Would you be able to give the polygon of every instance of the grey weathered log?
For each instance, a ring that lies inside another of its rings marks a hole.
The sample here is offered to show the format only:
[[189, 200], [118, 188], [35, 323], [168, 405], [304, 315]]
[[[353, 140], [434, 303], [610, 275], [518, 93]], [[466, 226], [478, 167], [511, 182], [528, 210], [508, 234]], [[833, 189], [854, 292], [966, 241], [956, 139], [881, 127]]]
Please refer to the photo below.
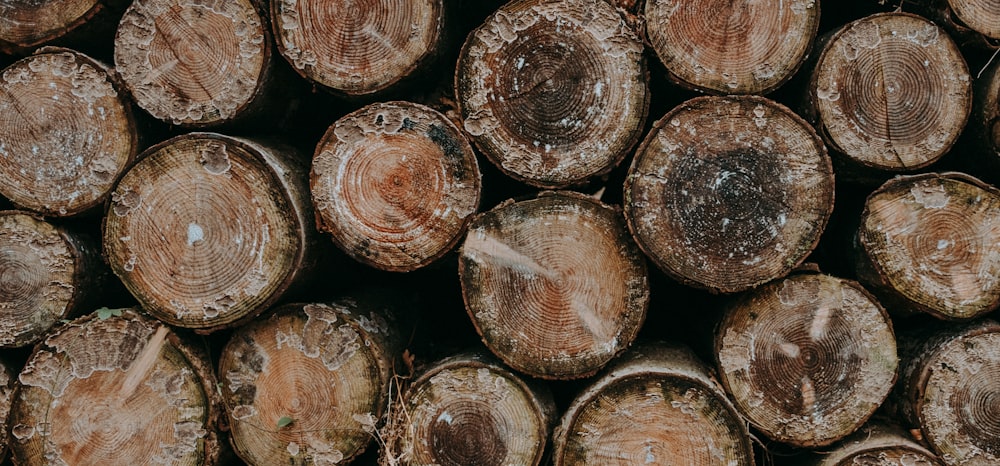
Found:
[[870, 422], [853, 434], [817, 455], [814, 460], [806, 463], [807, 466], [853, 466], [857, 465], [874, 466], [896, 466], [900, 465], [917, 466], [943, 466], [935, 454], [917, 442], [906, 432], [897, 426], [878, 422]]

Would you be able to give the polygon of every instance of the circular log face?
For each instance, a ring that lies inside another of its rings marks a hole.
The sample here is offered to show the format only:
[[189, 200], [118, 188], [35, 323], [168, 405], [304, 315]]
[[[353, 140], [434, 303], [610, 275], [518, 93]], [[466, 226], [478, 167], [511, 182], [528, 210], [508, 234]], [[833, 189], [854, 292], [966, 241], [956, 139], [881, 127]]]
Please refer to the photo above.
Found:
[[1000, 301], [1000, 191], [966, 175], [958, 174], [927, 174], [890, 180], [869, 197], [861, 219], [859, 239], [863, 252], [874, 267], [879, 280], [919, 309], [943, 318], [966, 319], [975, 317], [995, 309]]
[[405, 102], [373, 104], [341, 118], [328, 131], [317, 147], [311, 174], [311, 189], [320, 229], [330, 232], [338, 246], [357, 260], [382, 269], [397, 271], [414, 270], [440, 257], [458, 241], [470, 215], [478, 208], [481, 186], [478, 164], [472, 149], [462, 133], [441, 114], [429, 108]]
[[368, 94], [385, 89], [408, 75], [436, 48], [442, 34], [443, 0], [359, 0], [337, 1], [315, 0], [274, 0], [271, 4], [271, 15], [277, 42], [282, 54], [301, 75], [326, 87], [352, 95]]
[[906, 13], [886, 13], [861, 19], [845, 26], [831, 39], [821, 54], [812, 77], [811, 91], [824, 134], [830, 145], [861, 165], [887, 170], [917, 169], [935, 162], [951, 147], [961, 133], [971, 110], [971, 81], [966, 63], [957, 47], [946, 33], [927, 19]]
[[104, 201], [118, 176], [133, 159], [137, 150], [137, 138], [131, 114], [104, 68], [84, 55], [73, 52], [55, 51], [32, 56], [19, 61], [4, 70], [0, 76], [0, 155], [0, 193], [21, 207], [52, 216], [72, 215], [97, 205]]
[[57, 229], [51, 225], [29, 214], [8, 211], [0, 213], [0, 347], [19, 347], [35, 342], [50, 328], [66, 315], [74, 297], [78, 264], [72, 247]]
[[288, 286], [302, 250], [301, 229], [288, 196], [273, 167], [266, 162], [272, 155], [265, 150], [239, 140], [209, 133], [192, 133], [165, 142], [148, 150], [116, 187], [105, 219], [103, 244], [110, 267], [148, 312], [171, 324], [185, 327], [204, 328], [225, 325], [256, 311]]
[[487, 466], [524, 465], [536, 465], [540, 463], [548, 434], [548, 426], [541, 407], [526, 385], [506, 370], [479, 362], [470, 362], [456, 367], [444, 367], [426, 374], [413, 384], [407, 393], [405, 426], [400, 451], [407, 455], [408, 464], [437, 464], [443, 466], [460, 466], [472, 464]]
[[583, 196], [569, 193], [544, 193], [536, 199], [504, 204], [473, 219], [460, 254], [459, 271], [467, 310], [482, 338], [491, 351], [516, 370], [541, 378], [577, 378], [589, 376], [632, 343], [644, 319], [649, 295], [646, 267], [642, 255], [629, 238], [619, 212]]
[[121, 317], [110, 317], [104, 320], [88, 317], [67, 325], [48, 338], [31, 356], [19, 378], [21, 385], [11, 409], [12, 450], [17, 464], [28, 465], [57, 464], [205, 464], [206, 457], [205, 439], [208, 435], [209, 410], [202, 379], [181, 350], [167, 326], [141, 318], [132, 311], [125, 311]]
[[941, 463], [934, 456], [908, 448], [898, 447], [889, 447], [885, 448], [880, 448], [853, 454], [834, 464], [837, 466], [852, 466], [856, 465], [873, 466], [896, 466], [901, 465], [924, 466], [941, 466]]
[[786, 108], [762, 97], [702, 97], [685, 102], [658, 121], [639, 149], [625, 184], [625, 216], [639, 245], [661, 269], [684, 283], [720, 292], [740, 291], [783, 276], [800, 263], [814, 248], [832, 210], [834, 183], [831, 163], [822, 144], [812, 128]]
[[231, 119], [250, 102], [257, 92], [270, 54], [266, 31], [256, 8], [250, 0], [229, 0], [211, 3], [192, 0], [140, 0], [133, 2], [122, 18], [115, 40], [114, 59], [118, 71], [128, 86], [138, 105], [157, 118], [178, 125], [205, 125]]
[[995, 0], [948, 0], [947, 2], [950, 6], [958, 20], [974, 30], [991, 39], [1000, 39], [1000, 4]]
[[610, 6], [602, 0], [522, 0], [505, 5], [468, 37], [459, 59], [456, 77], [456, 95], [459, 101], [465, 129], [488, 158], [508, 175], [540, 187], [563, 187], [608, 171], [620, 162], [640, 136], [648, 105], [648, 89], [642, 44]]
[[0, 4], [0, 43], [5, 42], [25, 47], [33, 47], [60, 36], [84, 19], [88, 14], [100, 7], [97, 0], [6, 0]]
[[750, 423], [775, 440], [806, 447], [827, 445], [849, 434], [861, 425], [887, 397], [896, 379], [897, 358], [894, 334], [887, 314], [860, 285], [824, 275], [802, 274], [766, 285], [750, 293], [734, 305], [724, 317], [716, 337], [716, 348], [721, 380], [737, 406]]
[[679, 0], [648, 0], [645, 7], [647, 33], [653, 48], [670, 73], [686, 86], [711, 92], [747, 94], [766, 93], [778, 87], [793, 75], [805, 57], [816, 34], [819, 22], [819, 4], [814, 0], [791, 0], [775, 4], [769, 2], [714, 0], [691, 2]]
[[219, 366], [223, 395], [228, 412], [234, 447], [241, 457], [251, 464], [263, 465], [284, 464], [305, 464], [324, 465], [345, 464], [365, 449], [373, 435], [375, 423], [381, 418], [387, 384], [379, 364], [389, 359], [385, 348], [370, 340], [363, 328], [385, 333], [385, 321], [377, 318], [365, 320], [359, 325], [349, 309], [319, 304], [287, 305], [278, 309], [273, 317], [253, 323], [237, 331], [223, 351]]

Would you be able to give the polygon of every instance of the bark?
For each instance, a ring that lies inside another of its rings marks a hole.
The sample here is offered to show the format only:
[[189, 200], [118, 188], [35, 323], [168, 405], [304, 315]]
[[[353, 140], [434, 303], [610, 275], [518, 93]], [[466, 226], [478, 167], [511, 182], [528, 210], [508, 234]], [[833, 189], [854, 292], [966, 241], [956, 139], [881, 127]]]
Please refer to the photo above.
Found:
[[478, 209], [481, 189], [481, 176], [475, 155], [463, 133], [443, 115], [427, 107], [407, 102], [388, 102], [366, 106], [340, 119], [332, 125], [316, 148], [310, 182], [319, 230], [331, 233], [334, 243], [354, 259], [380, 269], [394, 271], [412, 271], [440, 258], [457, 243], [465, 229], [469, 219]]
[[721, 382], [747, 420], [766, 435], [778, 441], [802, 447], [815, 447], [828, 445], [848, 435], [864, 423], [887, 397], [896, 378], [897, 356], [895, 339], [890, 319], [875, 299], [857, 283], [821, 274], [802, 273], [768, 284], [746, 294], [728, 309], [716, 332], [715, 343]]
[[368, 302], [344, 300], [333, 304], [290, 304], [279, 307], [270, 317], [256, 321], [237, 330], [223, 351], [219, 363], [221, 388], [227, 409], [234, 449], [248, 464], [330, 465], [347, 463], [364, 451], [374, 436], [376, 426], [385, 410], [393, 364], [399, 353], [399, 335], [386, 309]]
[[113, 271], [148, 312], [169, 324], [208, 332], [247, 321], [268, 307], [310, 270], [317, 256], [313, 214], [308, 196], [306, 167], [300, 166], [298, 155], [288, 148], [211, 133], [189, 133], [149, 148], [117, 185], [104, 220], [104, 254]]
[[614, 209], [582, 195], [566, 192], [547, 193], [534, 199], [517, 202], [506, 202], [474, 219], [460, 251], [459, 274], [467, 311], [487, 347], [512, 368], [535, 377], [550, 379], [569, 379], [589, 376], [630, 345], [644, 320], [649, 298], [647, 270], [640, 252], [629, 237], [620, 213]]
[[996, 260], [1000, 252], [1000, 190], [965, 174], [951, 172], [938, 174], [932, 173], [895, 178], [887, 182], [869, 196], [862, 214], [858, 235], [856, 270], [859, 279], [880, 296], [880, 300], [906, 311], [925, 312], [942, 319], [971, 319], [996, 309], [1000, 302], [1000, 261]]
[[101, 260], [99, 246], [92, 238], [63, 226], [53, 225], [30, 213], [19, 211], [0, 211], [0, 307], [0, 347], [9, 348], [26, 346], [37, 342], [55, 325], [64, 319], [75, 317], [81, 309], [95, 303], [103, 290], [108, 273]]
[[810, 466], [851, 466], [855, 465], [878, 466], [895, 466], [899, 465], [922, 466], [942, 466], [936, 455], [922, 446], [897, 427], [880, 423], [869, 423], [854, 434], [833, 446], [826, 452], [806, 464]]
[[553, 438], [553, 462], [554, 466], [573, 465], [602, 465], [669, 464], [747, 466], [754, 464], [749, 432], [746, 425], [710, 374], [709, 368], [700, 361], [686, 348], [661, 344], [648, 344], [634, 349], [608, 367], [604, 374], [586, 388], [572, 401], [555, 430]]
[[638, 244], [659, 268], [682, 283], [716, 292], [729, 293], [745, 290], [784, 276], [801, 263], [815, 247], [833, 209], [834, 183], [831, 162], [822, 143], [811, 126], [785, 107], [759, 96], [698, 98], [683, 103], [658, 120], [638, 150], [625, 183], [625, 213], [630, 229]]
[[126, 0], [78, 0], [28, 1], [8, 0], [0, 3], [0, 52], [12, 54], [25, 55], [35, 48], [42, 45], [73, 45], [75, 49], [79, 46], [89, 49], [105, 49], [104, 40], [113, 35], [113, 29], [126, 5]]
[[506, 174], [534, 186], [556, 188], [585, 182], [588, 178], [606, 173], [619, 164], [640, 137], [648, 110], [649, 94], [643, 44], [611, 6], [602, 0], [520, 0], [506, 4], [469, 35], [458, 60], [455, 91], [466, 131], [483, 154]]
[[433, 60], [443, 36], [445, 6], [443, 0], [367, 0], [359, 2], [332, 2], [321, 0], [276, 0], [271, 3], [270, 12], [278, 49], [299, 74], [318, 85], [338, 93], [354, 96], [368, 95], [386, 90]]
[[976, 322], [918, 330], [900, 335], [900, 350], [904, 364], [891, 406], [895, 408], [895, 413], [911, 427], [920, 428], [924, 438], [945, 465], [994, 465], [1000, 463], [1000, 413], [1000, 387], [996, 382], [1000, 376], [1000, 324], [989, 319]]
[[116, 180], [135, 158], [139, 145], [135, 122], [127, 97], [114, 72], [87, 56], [67, 49], [43, 48], [34, 55], [18, 61], [5, 69], [0, 76], [0, 134], [4, 135], [0, 145], [0, 193], [19, 207], [51, 216], [71, 216], [96, 208], [106, 200]]
[[910, 171], [925, 167], [940, 159], [958, 139], [968, 119], [972, 102], [971, 81], [967, 65], [958, 48], [945, 31], [924, 18], [909, 13], [882, 13], [859, 19], [842, 27], [826, 41], [811, 75], [805, 113], [816, 115], [816, 126], [831, 150], [843, 160], [848, 168], [860, 171]]
[[555, 406], [547, 387], [519, 377], [508, 370], [498, 361], [482, 353], [466, 353], [437, 362], [425, 370], [408, 388], [404, 400], [393, 415], [394, 423], [386, 426], [387, 448], [383, 453], [383, 464], [460, 466], [473, 464], [487, 466], [517, 465], [534, 466], [541, 464], [546, 443], [555, 415]]
[[184, 341], [165, 325], [128, 309], [114, 311], [121, 315], [89, 314], [60, 328], [35, 349], [19, 377], [19, 385], [11, 410], [12, 455], [17, 465], [66, 464], [173, 464], [212, 465], [217, 463], [221, 450], [217, 429], [220, 405], [210, 364], [199, 350]]
[[819, 25], [820, 10], [819, 3], [813, 0], [803, 0], [783, 2], [778, 4], [717, 0], [694, 3], [676, 2], [669, 0], [647, 0], [645, 7], [646, 30], [651, 46], [667, 69], [671, 80], [684, 87], [705, 92], [724, 94], [766, 94], [784, 84], [800, 67], [809, 51]]

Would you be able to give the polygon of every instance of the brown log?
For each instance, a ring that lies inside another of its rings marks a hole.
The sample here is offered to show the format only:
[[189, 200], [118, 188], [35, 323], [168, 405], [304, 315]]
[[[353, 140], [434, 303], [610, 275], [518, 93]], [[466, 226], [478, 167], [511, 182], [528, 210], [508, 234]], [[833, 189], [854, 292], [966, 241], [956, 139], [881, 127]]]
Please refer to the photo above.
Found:
[[910, 171], [925, 167], [940, 159], [955, 143], [967, 122], [972, 102], [971, 81], [967, 65], [958, 48], [945, 31], [920, 16], [898, 12], [872, 15], [845, 25], [827, 39], [810, 78], [805, 113], [815, 117], [816, 126], [833, 153], [849, 167], [859, 171]]
[[904, 2], [897, 1], [892, 3], [901, 3], [900, 7], [912, 10], [933, 20], [944, 27], [949, 33], [961, 46], [971, 49], [1000, 49], [1000, 9], [992, 0], [905, 0]]
[[217, 429], [221, 407], [210, 363], [198, 349], [180, 338], [163, 323], [145, 317], [130, 309], [109, 310], [105, 309], [80, 318], [60, 328], [35, 349], [19, 377], [19, 387], [11, 409], [12, 455], [17, 465], [85, 464], [150, 464], [213, 465], [219, 461], [221, 449]]
[[1000, 306], [1000, 262], [996, 259], [1000, 251], [1000, 190], [966, 174], [952, 173], [933, 173], [894, 178], [872, 193], [867, 200], [859, 228], [856, 266], [857, 278], [871, 288], [890, 309], [925, 312], [943, 319], [969, 319], [984, 315]]
[[569, 379], [590, 376], [632, 343], [645, 317], [649, 296], [647, 272], [641, 253], [629, 237], [620, 212], [583, 195], [567, 192], [545, 192], [534, 199], [517, 202], [509, 201], [473, 219], [464, 243], [460, 250], [459, 273], [467, 311], [487, 347], [512, 368], [535, 377], [550, 379]]
[[796, 0], [775, 4], [768, 2], [732, 2], [725, 0], [690, 2], [670, 0], [647, 0], [645, 7], [646, 31], [652, 47], [667, 69], [671, 80], [679, 85], [704, 92], [728, 94], [765, 94], [784, 84], [801, 66], [817, 33], [820, 14], [819, 2], [812, 0]]
[[27, 54], [37, 47], [45, 44], [84, 45], [95, 49], [104, 47], [100, 41], [113, 34], [113, 25], [117, 20], [125, 6], [125, 0], [52, 0], [38, 1], [8, 0], [0, 3], [0, 53]]
[[330, 90], [352, 96], [371, 94], [388, 89], [431, 61], [437, 50], [443, 35], [445, 6], [443, 0], [367, 0], [351, 2], [333, 2], [322, 0], [276, 0], [271, 2], [271, 18], [278, 49], [299, 74], [313, 82]]
[[904, 363], [892, 406], [896, 407], [896, 413], [913, 428], [919, 428], [923, 437], [946, 465], [984, 466], [1000, 464], [1000, 383], [1000, 324], [990, 319], [976, 322], [935, 328], [929, 327], [900, 335], [900, 352]]
[[869, 423], [844, 440], [836, 444], [813, 461], [809, 462], [808, 466], [853, 466], [857, 465], [874, 466], [896, 466], [900, 465], [917, 466], [942, 466], [936, 455], [915, 441], [898, 427], [880, 423]]
[[708, 367], [685, 348], [660, 344], [638, 346], [610, 365], [602, 375], [573, 400], [553, 434], [553, 464], [557, 466], [570, 465], [621, 466], [641, 464], [667, 464], [749, 466], [754, 464], [749, 432], [746, 425], [710, 374]]
[[30, 213], [19, 211], [0, 211], [0, 347], [9, 348], [30, 345], [41, 339], [51, 328], [62, 320], [74, 317], [82, 307], [92, 304], [102, 291], [107, 272], [101, 261], [99, 246], [93, 239], [62, 226], [53, 225]]
[[138, 139], [131, 109], [126, 96], [114, 73], [86, 55], [65, 49], [43, 48], [34, 55], [23, 59], [6, 68], [0, 76], [0, 134], [5, 135], [0, 142], [0, 193], [19, 207], [51, 216], [68, 216], [78, 214], [101, 205], [106, 199], [118, 177], [133, 161], [138, 150]]
[[206, 332], [248, 320], [276, 301], [291, 285], [308, 272], [315, 257], [315, 237], [305, 167], [299, 166], [299, 156], [289, 148], [210, 133], [192, 133], [172, 138], [145, 151], [140, 161], [125, 174], [114, 190], [104, 222], [104, 254], [110, 266], [147, 312], [170, 324]]
[[728, 309], [715, 334], [715, 347], [722, 383], [738, 408], [751, 424], [772, 439], [802, 447], [815, 447], [828, 445], [850, 434], [864, 423], [887, 397], [896, 379], [897, 357], [895, 337], [888, 315], [871, 295], [857, 283], [815, 273], [801, 273], [763, 286], [744, 295]]
[[0, 427], [3, 433], [0, 437], [0, 461], [6, 460], [8, 454], [9, 442], [9, 436], [8, 432], [10, 431], [9, 417], [11, 405], [13, 401], [16, 371], [7, 360], [0, 360]]
[[812, 127], [785, 107], [762, 97], [745, 96], [741, 97], [698, 97], [682, 104], [659, 119], [638, 150], [625, 183], [625, 214], [631, 231], [639, 245], [659, 268], [683, 283], [716, 292], [728, 293], [745, 290], [788, 274], [815, 248], [833, 207], [834, 188], [833, 171], [824, 146]]
[[376, 425], [382, 418], [386, 403], [393, 364], [399, 353], [399, 337], [385, 309], [366, 302], [345, 300], [334, 304], [289, 304], [280, 307], [270, 316], [238, 329], [223, 350], [219, 364], [219, 376], [228, 416], [233, 447], [241, 458], [251, 465], [322, 465], [345, 464], [364, 451], [374, 436]]
[[602, 0], [518, 0], [505, 5], [470, 34], [463, 48], [457, 65], [455, 91], [465, 128], [478, 148], [507, 175], [536, 186], [551, 188], [579, 184], [594, 176], [606, 173], [619, 164], [639, 139], [648, 110], [649, 94], [642, 43], [610, 5]]
[[474, 152], [463, 134], [443, 115], [427, 107], [407, 102], [390, 102], [369, 105], [341, 118], [331, 126], [317, 146], [310, 176], [310, 185], [319, 230], [330, 232], [336, 245], [353, 258], [374, 267], [392, 271], [412, 271], [440, 258], [458, 242], [470, 217], [478, 209], [481, 189], [481, 176]]
[[431, 364], [407, 389], [404, 400], [395, 410], [393, 423], [385, 426], [386, 447], [382, 464], [459, 466], [464, 465], [511, 465], [538, 466], [542, 461], [545, 445], [555, 418], [555, 406], [547, 387], [519, 377], [507, 369], [498, 361], [484, 353], [466, 353]]
[[1000, 59], [988, 67], [976, 81], [973, 108], [969, 123], [969, 130], [977, 144], [980, 154], [980, 160], [985, 159], [990, 167], [1000, 166]]

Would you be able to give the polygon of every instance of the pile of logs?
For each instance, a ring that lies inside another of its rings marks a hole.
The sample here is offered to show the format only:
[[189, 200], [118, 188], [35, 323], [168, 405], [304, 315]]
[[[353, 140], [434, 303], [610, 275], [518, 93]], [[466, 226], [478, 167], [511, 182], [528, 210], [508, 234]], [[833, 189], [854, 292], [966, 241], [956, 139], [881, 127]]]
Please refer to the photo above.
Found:
[[844, 0], [510, 0], [0, 0], [0, 459], [19, 465], [135, 464], [368, 465], [1000, 465], [1000, 45], [1000, 4], [995, 0]]

